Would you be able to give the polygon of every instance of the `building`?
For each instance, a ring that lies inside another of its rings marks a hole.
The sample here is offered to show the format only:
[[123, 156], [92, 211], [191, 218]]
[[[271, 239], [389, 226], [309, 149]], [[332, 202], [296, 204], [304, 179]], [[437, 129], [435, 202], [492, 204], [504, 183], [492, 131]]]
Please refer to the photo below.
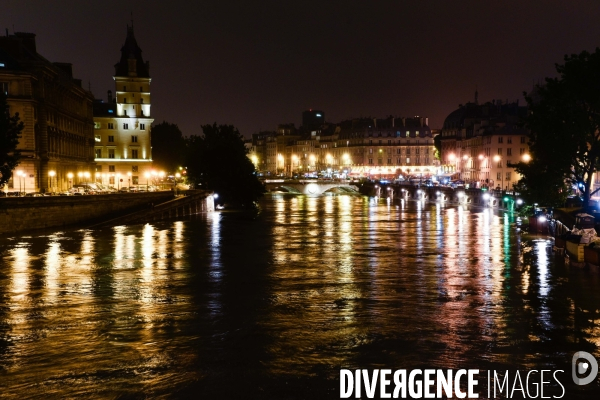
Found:
[[478, 187], [485, 186], [507, 190], [511, 190], [513, 186], [521, 177], [511, 165], [521, 161], [528, 161], [530, 157], [528, 145], [528, 133], [526, 129], [519, 126], [521, 119], [526, 115], [527, 109], [516, 102], [510, 103], [497, 100], [480, 105], [476, 102], [462, 105], [447, 117], [441, 131], [441, 153], [442, 167], [446, 174], [474, 184]]
[[278, 130], [268, 135], [262, 134], [254, 136], [254, 154], [259, 163], [258, 154], [265, 154], [264, 172], [269, 175], [282, 174], [289, 176], [311, 174], [364, 177], [394, 177], [400, 175], [416, 175], [420, 176], [435, 175], [439, 168], [439, 162], [435, 157], [435, 149], [432, 132], [428, 125], [428, 119], [423, 117], [405, 118], [388, 117], [384, 119], [363, 118], [344, 121], [338, 124], [325, 123], [301, 135], [285, 135]]
[[126, 40], [121, 49], [121, 58], [115, 66], [115, 89], [114, 96], [109, 90], [107, 102], [97, 100], [94, 104], [94, 147], [96, 166], [95, 177], [96, 181], [117, 188], [130, 185], [147, 184], [153, 173], [152, 166], [151, 140], [150, 131], [153, 120], [151, 116], [151, 106], [149, 62], [143, 60], [142, 51], [135, 40], [133, 27], [128, 26]]
[[8, 190], [18, 190], [24, 192], [53, 192], [67, 190], [72, 184], [91, 176], [95, 170], [94, 155], [93, 95], [82, 87], [81, 80], [73, 78], [72, 65], [68, 63], [52, 63], [37, 53], [35, 33], [17, 33], [0, 37], [0, 89], [7, 94], [11, 114], [18, 112], [24, 127], [19, 145], [22, 157], [21, 161], [8, 184]]

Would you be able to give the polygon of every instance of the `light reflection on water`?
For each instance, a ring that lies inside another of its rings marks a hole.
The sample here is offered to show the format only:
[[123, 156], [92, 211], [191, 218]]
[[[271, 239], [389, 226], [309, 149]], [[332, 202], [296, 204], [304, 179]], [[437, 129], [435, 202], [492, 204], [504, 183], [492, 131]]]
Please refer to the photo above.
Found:
[[337, 397], [339, 368], [472, 368], [489, 369], [566, 368], [573, 351], [585, 350], [600, 358], [600, 285], [597, 272], [569, 269], [551, 253], [551, 243], [542, 237], [524, 240], [515, 234], [513, 216], [482, 209], [401, 199], [391, 202], [352, 196], [297, 196], [273, 195], [263, 201], [261, 214], [212, 213], [193, 220], [106, 229], [56, 232], [46, 235], [0, 239], [0, 388], [6, 397], [117, 397], [143, 393], [151, 397], [187, 397], [190, 393], [220, 396], [309, 398]]

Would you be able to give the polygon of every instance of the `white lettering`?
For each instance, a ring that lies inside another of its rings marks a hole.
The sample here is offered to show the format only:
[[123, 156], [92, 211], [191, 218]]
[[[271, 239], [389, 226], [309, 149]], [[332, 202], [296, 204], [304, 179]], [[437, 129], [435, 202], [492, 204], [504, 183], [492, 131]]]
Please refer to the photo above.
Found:
[[495, 370], [494, 373], [493, 383], [494, 389], [494, 398], [498, 397], [497, 396], [496, 391], [496, 385], [500, 391], [501, 394], [504, 389], [505, 386], [506, 388], [507, 394], [508, 396], [508, 371], [505, 373], [502, 385], [498, 384], [497, 386], [498, 380], [498, 376]]
[[360, 398], [361, 396], [361, 386], [362, 388], [361, 379], [361, 371], [357, 369], [355, 372], [355, 398]]
[[540, 384], [541, 398], [550, 398], [550, 396], [544, 396], [544, 383], [550, 383], [550, 381], [544, 381], [544, 372], [551, 372], [551, 370], [541, 370], [541, 380]]
[[478, 380], [474, 379], [474, 375], [479, 374], [479, 370], [469, 370], [468, 373], [468, 394], [469, 398], [479, 398], [478, 393], [474, 393], [474, 387], [478, 385]]
[[[340, 372], [340, 398], [348, 398], [352, 395], [353, 389], [353, 376], [351, 371], [343, 368]], [[346, 380], [349, 383], [346, 386]]]
[[392, 373], [390, 369], [382, 369], [380, 373], [380, 397], [383, 398], [390, 398], [391, 394], [387, 392], [387, 387], [390, 383], [390, 379], [386, 379], [388, 375]]
[[[511, 391], [510, 398], [512, 398], [515, 391], [516, 390], [521, 392], [523, 396], [524, 397], [525, 397], [525, 393], [519, 371], [517, 369], [516, 374], [513, 383], [512, 389]], [[519, 384], [520, 387], [517, 390], [516, 385], [518, 380]]]
[[[537, 398], [539, 394], [539, 384], [534, 380], [530, 384], [530, 376], [532, 373], [536, 373], [537, 375], [538, 371], [536, 370], [530, 370], [527, 375], [526, 382], [527, 396], [530, 398]], [[535, 388], [535, 395], [532, 395], [529, 390], [530, 386], [536, 387]]]
[[435, 375], [436, 371], [432, 369], [426, 369], [424, 372], [424, 380], [423, 384], [424, 388], [424, 398], [435, 398], [435, 394], [430, 391], [431, 387], [435, 382], [433, 378], [432, 380], [432, 375]]
[[556, 396], [552, 396], [555, 398], [560, 398], [564, 397], [565, 393], [565, 389], [564, 387], [558, 379], [557, 380], [556, 373], [560, 372], [564, 372], [564, 370], [556, 370], [553, 374], [553, 376], [556, 381], [561, 387], [563, 391], [562, 395], [558, 397]]
[[464, 369], [460, 369], [455, 375], [454, 386], [455, 393], [457, 398], [464, 398], [466, 397], [466, 393], [462, 392], [460, 389], [460, 377], [464, 375], [466, 375], [466, 371]]
[[[416, 370], [412, 370], [409, 376], [409, 382], [408, 386], [409, 390], [409, 395], [412, 397], [421, 398], [422, 396], [422, 381], [420, 380], [415, 381], [415, 375], [421, 375], [423, 370], [417, 369]], [[414, 390], [416, 385], [417, 391]]]
[[447, 370], [447, 379], [444, 375], [443, 370], [437, 370], [437, 397], [440, 398], [442, 397], [442, 389], [444, 390], [445, 396], [451, 398], [452, 396], [452, 380], [453, 370]]
[[368, 371], [369, 370], [363, 370], [363, 379], [365, 387], [365, 390], [367, 398], [373, 398], [375, 395], [376, 385], [379, 372], [380, 371], [376, 368], [373, 372], [372, 378], [373, 379], [369, 380]]
[[401, 388], [401, 394], [401, 398], [406, 398], [407, 393], [406, 382], [406, 370], [396, 370], [393, 377], [394, 381], [395, 387], [393, 394], [393, 398], [399, 398], [399, 392]]

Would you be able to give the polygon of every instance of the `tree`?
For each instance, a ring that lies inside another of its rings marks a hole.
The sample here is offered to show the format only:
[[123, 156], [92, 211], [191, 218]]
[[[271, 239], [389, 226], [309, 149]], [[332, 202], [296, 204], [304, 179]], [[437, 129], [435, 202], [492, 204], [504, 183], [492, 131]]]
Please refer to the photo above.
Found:
[[6, 96], [4, 92], [0, 92], [0, 187], [7, 183], [11, 176], [14, 169], [19, 163], [21, 155], [17, 148], [24, 125], [20, 120], [18, 112], [11, 116]]
[[438, 135], [434, 136], [434, 147], [435, 145], [434, 158], [437, 160], [441, 160], [441, 149], [442, 145], [441, 141], [442, 137], [441, 134], [436, 134]]
[[197, 185], [202, 183], [202, 187], [215, 191], [219, 196], [219, 202], [245, 207], [253, 207], [255, 202], [265, 191], [264, 185], [258, 180], [254, 166], [248, 157], [243, 138], [237, 129], [231, 125], [219, 125], [215, 124], [202, 126], [203, 136], [191, 136], [188, 141], [188, 148], [186, 164], [188, 171], [188, 178]]
[[[530, 110], [525, 120], [525, 126], [530, 130], [529, 139], [531, 158], [529, 163], [520, 162], [515, 166], [517, 171], [525, 176], [521, 186], [531, 194], [539, 196], [538, 202], [544, 202], [553, 190], [564, 189], [561, 196], [566, 196], [568, 186], [579, 188], [584, 199], [584, 206], [587, 206], [590, 196], [598, 190], [590, 192], [593, 174], [598, 170], [600, 158], [600, 48], [593, 53], [583, 52], [577, 55], [565, 56], [563, 65], [556, 65], [559, 78], [546, 78], [544, 85], [539, 85], [530, 93], [525, 95]], [[547, 184], [550, 192], [542, 191], [543, 184]]]
[[153, 164], [159, 168], [164, 170], [169, 173], [173, 173], [177, 171], [179, 167], [183, 165], [185, 161], [186, 142], [180, 130], [177, 125], [165, 121], [152, 127], [151, 134]]

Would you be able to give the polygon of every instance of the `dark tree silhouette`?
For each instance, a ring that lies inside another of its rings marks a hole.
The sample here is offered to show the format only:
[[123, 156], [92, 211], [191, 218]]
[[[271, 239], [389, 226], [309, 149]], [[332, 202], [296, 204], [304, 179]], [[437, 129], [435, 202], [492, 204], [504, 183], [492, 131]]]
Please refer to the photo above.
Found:
[[264, 185], [258, 180], [253, 163], [247, 156], [247, 150], [242, 136], [233, 125], [219, 125], [215, 124], [202, 126], [203, 136], [191, 136], [188, 141], [187, 166], [188, 179], [198, 186], [215, 191], [219, 195], [218, 202], [241, 207], [253, 207], [257, 199], [263, 195], [265, 191]]
[[[528, 191], [540, 203], [546, 203], [549, 194], [543, 187], [544, 182], [554, 190], [559, 191], [567, 185], [576, 185], [580, 190], [586, 207], [592, 192], [590, 192], [593, 174], [598, 170], [600, 158], [600, 48], [593, 53], [583, 52], [577, 55], [565, 56], [563, 65], [556, 65], [559, 78], [546, 78], [544, 85], [537, 86], [526, 98], [529, 108], [529, 112], [525, 120], [525, 126], [530, 130], [529, 145], [532, 159], [527, 163], [522, 162], [515, 165], [517, 171], [525, 176], [521, 188]], [[550, 199], [558, 197], [554, 195]]]
[[11, 116], [5, 93], [0, 92], [0, 187], [4, 185], [10, 178], [14, 169], [19, 163], [21, 155], [17, 148], [24, 125], [20, 120], [18, 112]]
[[152, 127], [151, 133], [152, 153], [153, 163], [157, 168], [162, 169], [168, 173], [175, 173], [181, 165], [183, 166], [185, 159], [186, 143], [181, 131], [176, 124], [172, 124], [165, 121]]

